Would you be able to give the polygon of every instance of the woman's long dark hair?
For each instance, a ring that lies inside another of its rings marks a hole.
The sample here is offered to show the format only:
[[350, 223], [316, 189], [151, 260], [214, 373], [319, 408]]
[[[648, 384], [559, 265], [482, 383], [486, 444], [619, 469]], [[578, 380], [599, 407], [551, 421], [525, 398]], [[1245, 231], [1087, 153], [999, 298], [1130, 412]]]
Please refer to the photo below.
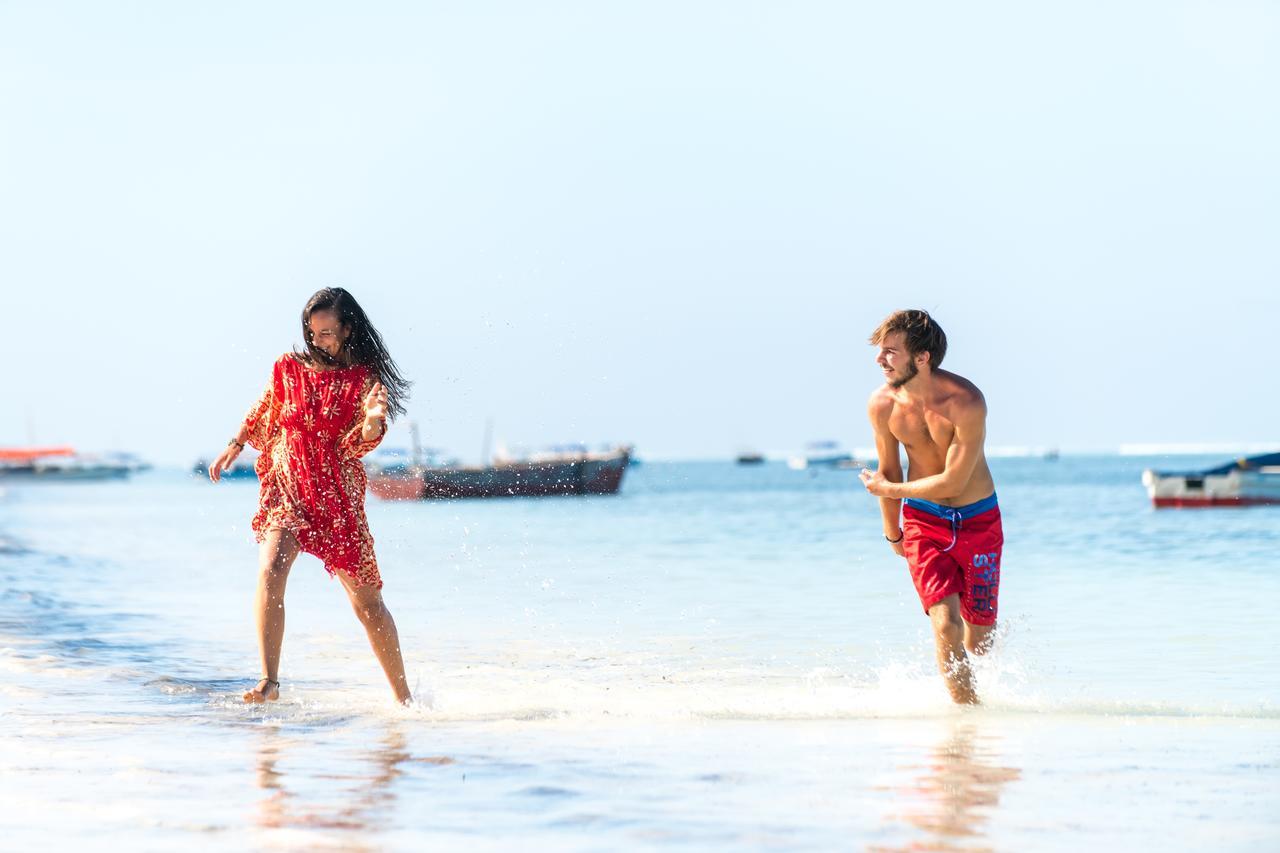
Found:
[[[351, 294], [343, 288], [325, 288], [316, 292], [308, 301], [302, 312], [302, 328], [306, 349], [297, 356], [309, 364], [319, 364], [327, 366], [362, 365], [368, 366], [388, 392], [388, 415], [392, 418], [406, 413], [403, 404], [412, 383], [403, 377], [387, 350], [381, 336]], [[333, 311], [350, 334], [337, 358], [333, 357], [314, 344], [308, 323], [315, 311]]]

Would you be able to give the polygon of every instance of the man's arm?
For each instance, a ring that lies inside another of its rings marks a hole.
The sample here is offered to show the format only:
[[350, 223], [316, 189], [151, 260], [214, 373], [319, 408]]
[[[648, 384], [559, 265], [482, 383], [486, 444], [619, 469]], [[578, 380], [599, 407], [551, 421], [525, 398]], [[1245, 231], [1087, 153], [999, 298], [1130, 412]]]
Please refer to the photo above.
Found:
[[[888, 423], [893, 404], [875, 394], [869, 403], [868, 414], [874, 431], [878, 461], [878, 472], [885, 480], [895, 483], [901, 483], [904, 479], [900, 456], [900, 444], [890, 431]], [[901, 499], [882, 496], [880, 502], [884, 533], [887, 539], [893, 540], [901, 538], [900, 517]]]
[[927, 500], [946, 500], [960, 493], [971, 478], [982, 453], [985, 436], [986, 403], [980, 399], [964, 407], [957, 417], [953, 439], [945, 460], [944, 469], [941, 473], [909, 482], [882, 481], [878, 475], [864, 473], [863, 480], [869, 492], [882, 498], [915, 498]]

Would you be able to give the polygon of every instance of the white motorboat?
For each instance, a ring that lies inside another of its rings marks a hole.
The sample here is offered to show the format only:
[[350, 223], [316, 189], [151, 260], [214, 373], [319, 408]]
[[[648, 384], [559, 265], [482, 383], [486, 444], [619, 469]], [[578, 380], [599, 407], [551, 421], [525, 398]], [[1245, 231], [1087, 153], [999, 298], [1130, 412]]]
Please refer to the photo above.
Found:
[[807, 442], [801, 455], [794, 455], [788, 458], [788, 466], [794, 470], [802, 470], [819, 467], [840, 468], [855, 467], [857, 463], [853, 455], [842, 448], [839, 442], [832, 440], [823, 440]]
[[1264, 455], [1242, 458], [1214, 468], [1190, 472], [1161, 472], [1149, 469], [1143, 473], [1143, 482], [1154, 505], [1159, 508], [1172, 508], [1280, 504], [1280, 452]]

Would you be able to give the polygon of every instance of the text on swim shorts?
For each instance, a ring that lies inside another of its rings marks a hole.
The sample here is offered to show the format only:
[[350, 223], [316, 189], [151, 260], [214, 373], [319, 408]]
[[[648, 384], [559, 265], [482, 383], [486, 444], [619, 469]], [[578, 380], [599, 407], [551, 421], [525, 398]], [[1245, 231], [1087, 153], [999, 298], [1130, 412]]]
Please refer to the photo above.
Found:
[[980, 582], [974, 584], [973, 589], [972, 608], [976, 611], [989, 613], [992, 609], [992, 590], [998, 589], [999, 577], [999, 552], [977, 553], [973, 557], [973, 567], [977, 569], [976, 578]]

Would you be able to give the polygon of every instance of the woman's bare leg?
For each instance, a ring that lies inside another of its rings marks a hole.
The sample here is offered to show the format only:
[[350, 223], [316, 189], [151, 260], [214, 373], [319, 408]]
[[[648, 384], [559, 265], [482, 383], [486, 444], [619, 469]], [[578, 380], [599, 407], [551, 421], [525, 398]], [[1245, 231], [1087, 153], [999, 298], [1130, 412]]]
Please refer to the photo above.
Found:
[[394, 621], [382, 598], [380, 590], [373, 585], [357, 586], [354, 580], [339, 570], [337, 574], [348, 594], [354, 610], [366, 630], [372, 648], [390, 684], [397, 702], [404, 704], [412, 698], [407, 683], [397, 629]]
[[259, 703], [278, 700], [279, 696], [278, 671], [285, 624], [284, 597], [289, 572], [300, 550], [297, 540], [289, 531], [275, 529], [268, 531], [260, 547], [259, 558], [260, 570], [255, 605], [263, 677], [256, 686], [242, 694], [245, 702]]

